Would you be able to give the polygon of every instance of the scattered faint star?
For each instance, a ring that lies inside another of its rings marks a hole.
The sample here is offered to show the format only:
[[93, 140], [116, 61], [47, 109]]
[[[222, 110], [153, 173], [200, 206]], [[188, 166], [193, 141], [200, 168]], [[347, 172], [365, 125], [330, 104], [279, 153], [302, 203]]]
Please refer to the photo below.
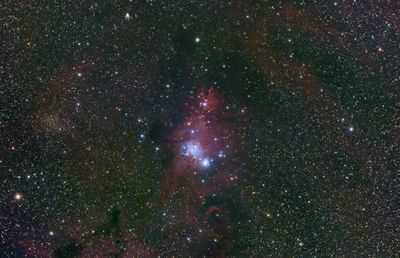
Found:
[[261, 1], [257, 5], [244, 1], [200, 1], [196, 4], [183, 1], [130, 1], [75, 1], [71, 5], [56, 0], [37, 5], [30, 1], [2, 1], [2, 51], [4, 62], [1, 67], [2, 86], [1, 131], [2, 137], [1, 173], [2, 192], [0, 257], [291, 257], [397, 257], [400, 249], [398, 223], [398, 133], [399, 37], [400, 15], [397, 1]]

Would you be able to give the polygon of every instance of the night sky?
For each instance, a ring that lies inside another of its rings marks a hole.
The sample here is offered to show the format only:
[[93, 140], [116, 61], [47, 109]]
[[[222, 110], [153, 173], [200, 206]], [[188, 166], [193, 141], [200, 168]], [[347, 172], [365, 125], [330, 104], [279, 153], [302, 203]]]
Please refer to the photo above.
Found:
[[10, 1], [1, 2], [1, 53], [0, 78], [1, 82], [0, 233], [0, 257], [372, 257], [400, 257], [400, 1], [152, 1]]

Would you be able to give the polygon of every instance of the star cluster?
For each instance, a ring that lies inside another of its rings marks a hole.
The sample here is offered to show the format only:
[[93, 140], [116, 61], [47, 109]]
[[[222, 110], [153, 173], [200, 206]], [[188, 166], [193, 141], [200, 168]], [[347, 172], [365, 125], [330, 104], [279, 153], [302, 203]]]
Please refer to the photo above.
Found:
[[1, 94], [0, 257], [364, 257], [398, 257], [400, 248], [400, 3], [395, 1], [192, 1], [6, 1], [2, 3], [1, 32], [2, 49], [0, 70]]

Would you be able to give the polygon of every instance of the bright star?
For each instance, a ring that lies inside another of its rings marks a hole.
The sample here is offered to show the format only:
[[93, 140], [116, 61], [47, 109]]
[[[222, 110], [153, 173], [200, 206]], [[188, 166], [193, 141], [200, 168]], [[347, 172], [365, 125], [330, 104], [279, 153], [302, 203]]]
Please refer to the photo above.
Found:
[[14, 199], [17, 201], [21, 200], [23, 196], [22, 195], [21, 193], [17, 193], [14, 195]]
[[209, 167], [211, 162], [210, 161], [208, 158], [206, 158], [201, 161], [201, 165], [204, 167]]

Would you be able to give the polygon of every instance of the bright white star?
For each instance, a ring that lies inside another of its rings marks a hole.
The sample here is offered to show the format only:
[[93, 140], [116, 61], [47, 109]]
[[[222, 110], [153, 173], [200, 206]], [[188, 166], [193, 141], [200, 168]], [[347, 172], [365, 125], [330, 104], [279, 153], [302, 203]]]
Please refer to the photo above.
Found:
[[204, 167], [209, 167], [211, 162], [210, 161], [208, 158], [206, 158], [201, 161], [201, 165]]

